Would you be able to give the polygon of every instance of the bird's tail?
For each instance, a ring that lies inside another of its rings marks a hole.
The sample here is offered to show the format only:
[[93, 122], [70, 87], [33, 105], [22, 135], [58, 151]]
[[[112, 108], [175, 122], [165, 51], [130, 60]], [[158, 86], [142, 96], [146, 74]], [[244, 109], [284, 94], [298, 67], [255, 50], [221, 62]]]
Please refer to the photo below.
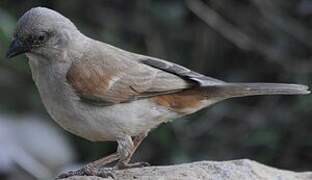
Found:
[[251, 96], [262, 95], [292, 95], [309, 94], [310, 92], [308, 87], [304, 85], [296, 84], [271, 83], [224, 83], [226, 84], [222, 84], [218, 85], [211, 89], [212, 96], [216, 95], [216, 97], [222, 97], [225, 99], [235, 97]]

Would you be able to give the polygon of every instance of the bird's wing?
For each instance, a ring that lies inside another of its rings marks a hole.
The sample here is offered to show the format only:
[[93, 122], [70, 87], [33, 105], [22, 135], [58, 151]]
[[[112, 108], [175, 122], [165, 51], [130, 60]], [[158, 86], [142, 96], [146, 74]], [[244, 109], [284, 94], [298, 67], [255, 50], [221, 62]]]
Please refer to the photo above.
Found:
[[100, 60], [84, 60], [77, 63], [73, 63], [67, 74], [67, 81], [74, 89], [77, 92], [81, 99], [90, 103], [102, 105], [109, 105], [119, 103], [127, 102], [139, 99], [144, 98], [179, 92], [188, 89], [201, 86], [212, 86], [215, 84], [220, 84], [222, 81], [207, 77], [189, 70], [176, 64], [152, 58], [137, 58], [136, 60], [126, 61], [120, 61], [114, 57], [116, 59], [108, 62]]
[[197, 83], [200, 87], [213, 86], [217, 85], [224, 84], [224, 81], [209, 77], [193, 71], [182, 66], [177, 64], [166, 61], [160, 59], [149, 57], [144, 57], [139, 59], [139, 62], [143, 62], [142, 63], [161, 70], [178, 76], [186, 80], [190, 80]]

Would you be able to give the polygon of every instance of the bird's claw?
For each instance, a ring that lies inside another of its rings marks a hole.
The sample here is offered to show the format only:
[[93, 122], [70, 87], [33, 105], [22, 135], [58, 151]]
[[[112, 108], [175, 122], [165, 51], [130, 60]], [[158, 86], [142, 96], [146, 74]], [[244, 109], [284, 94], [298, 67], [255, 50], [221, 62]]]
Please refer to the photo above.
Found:
[[102, 168], [97, 171], [97, 175], [95, 175], [101, 177], [105, 178], [112, 177], [110, 178], [116, 179], [115, 174], [113, 172], [113, 168]]
[[87, 166], [75, 171], [71, 171], [64, 173], [61, 174], [56, 177], [56, 179], [62, 179], [74, 176], [96, 176], [105, 178], [112, 177], [114, 180], [115, 178], [115, 176], [112, 171], [114, 170], [111, 168], [103, 168], [99, 169], [93, 168]]
[[133, 163], [118, 163], [116, 167], [116, 169], [123, 169], [134, 168], [138, 168], [150, 166], [151, 165], [147, 162], [137, 162]]

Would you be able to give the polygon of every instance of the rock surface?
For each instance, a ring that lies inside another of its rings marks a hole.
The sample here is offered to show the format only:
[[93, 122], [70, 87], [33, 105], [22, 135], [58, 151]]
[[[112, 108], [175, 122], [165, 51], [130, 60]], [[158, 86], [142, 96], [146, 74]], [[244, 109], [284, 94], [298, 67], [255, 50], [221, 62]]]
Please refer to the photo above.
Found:
[[[242, 160], [222, 161], [223, 162], [209, 161], [204, 161], [185, 164], [166, 166], [156, 166], [115, 171], [115, 178], [119, 180], [312, 180], [312, 172], [306, 172], [300, 173], [273, 168], [259, 163], [251, 160], [243, 159]], [[74, 177], [68, 178], [65, 180], [110, 180], [113, 178], [105, 178], [81, 176], [82, 177]]]

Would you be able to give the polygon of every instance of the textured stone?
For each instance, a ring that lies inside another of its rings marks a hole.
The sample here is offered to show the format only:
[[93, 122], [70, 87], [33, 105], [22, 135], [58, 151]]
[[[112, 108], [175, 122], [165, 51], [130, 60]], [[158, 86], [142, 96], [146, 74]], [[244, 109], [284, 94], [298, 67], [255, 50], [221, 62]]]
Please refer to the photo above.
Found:
[[[214, 161], [204, 161], [185, 164], [166, 166], [154, 166], [142, 168], [138, 168], [115, 171], [115, 175], [116, 179], [121, 180], [312, 180], [312, 172], [306, 172], [300, 173], [284, 170], [273, 168], [248, 159], [241, 159], [243, 160], [221, 161], [220, 162]], [[65, 180], [108, 180], [113, 178], [85, 177], [72, 177]]]

